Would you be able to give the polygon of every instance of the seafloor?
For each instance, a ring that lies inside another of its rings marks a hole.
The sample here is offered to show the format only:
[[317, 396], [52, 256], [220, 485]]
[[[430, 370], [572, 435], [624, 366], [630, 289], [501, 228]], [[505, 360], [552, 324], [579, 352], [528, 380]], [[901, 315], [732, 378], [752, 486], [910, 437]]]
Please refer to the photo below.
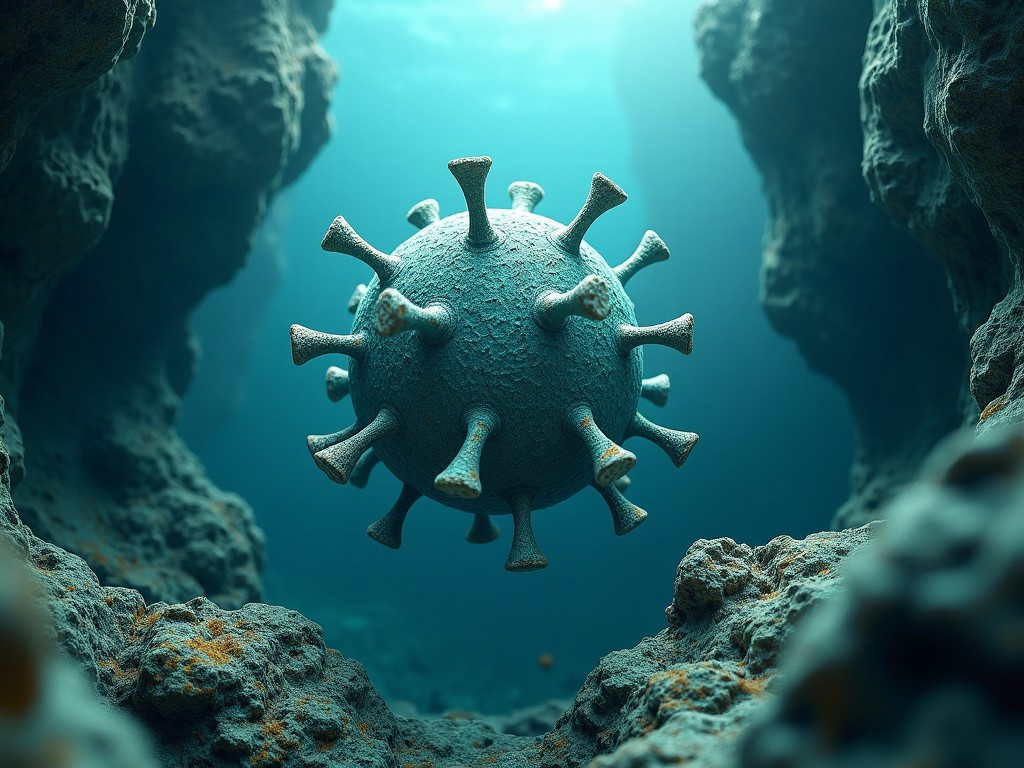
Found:
[[[1024, 290], [1024, 6], [983, 0], [708, 0], [695, 17], [704, 80], [734, 114], [761, 175], [769, 213], [762, 268], [764, 308], [776, 330], [794, 340], [809, 365], [841, 387], [851, 403], [859, 442], [850, 497], [834, 515], [832, 531], [752, 547], [727, 539], [695, 541], [681, 556], [662, 632], [603, 658], [571, 701], [484, 719], [465, 712], [434, 720], [392, 713], [359, 663], [325, 647], [321, 628], [295, 611], [260, 603], [263, 536], [246, 501], [214, 486], [176, 431], [178, 408], [196, 361], [186, 319], [202, 298], [240, 270], [271, 199], [306, 168], [330, 134], [329, 108], [336, 67], [319, 45], [333, 0], [55, 0], [4, 4], [0, 48], [0, 512], [0, 766], [459, 766], [645, 768], [652, 766], [1018, 766], [1024, 751]], [[218, 206], [193, 192], [216, 189]]]

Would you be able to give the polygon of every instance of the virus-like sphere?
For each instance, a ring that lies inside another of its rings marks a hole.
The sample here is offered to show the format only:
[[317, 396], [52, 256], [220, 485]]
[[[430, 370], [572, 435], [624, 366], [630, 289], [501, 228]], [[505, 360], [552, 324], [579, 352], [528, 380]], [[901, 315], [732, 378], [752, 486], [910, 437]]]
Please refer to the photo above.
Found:
[[403, 522], [413, 503], [423, 495], [475, 516], [467, 537], [473, 543], [493, 541], [499, 533], [490, 516], [511, 513], [515, 530], [506, 569], [531, 570], [547, 565], [533, 537], [530, 515], [593, 485], [610, 507], [616, 533], [627, 533], [647, 516], [621, 494], [636, 456], [619, 445], [629, 436], [643, 436], [662, 447], [678, 467], [685, 461], [698, 435], [659, 427], [636, 412], [640, 396], [662, 405], [668, 397], [668, 376], [642, 379], [642, 343], [664, 344], [687, 354], [692, 350], [692, 317], [688, 314], [658, 326], [637, 328], [632, 304], [623, 287], [643, 266], [668, 258], [668, 250], [657, 234], [647, 231], [635, 253], [614, 269], [582, 238], [598, 216], [627, 199], [620, 187], [596, 173], [586, 203], [568, 227], [532, 212], [544, 194], [537, 184], [516, 181], [509, 188], [511, 210], [486, 208], [485, 184], [490, 158], [464, 158], [448, 163], [466, 198], [468, 212], [440, 219], [437, 201], [426, 200], [413, 207], [406, 218], [420, 230], [388, 255], [369, 246], [339, 215], [322, 242], [323, 249], [355, 256], [371, 266], [377, 276], [353, 295], [349, 308], [356, 313], [351, 335], [337, 335], [291, 326], [292, 353], [296, 365], [331, 352], [350, 356], [348, 372], [334, 366], [327, 370], [327, 395], [334, 401], [351, 394], [357, 422], [335, 434], [310, 436], [306, 441], [316, 463], [333, 481], [364, 486], [370, 469], [380, 461], [405, 484], [396, 505], [367, 532], [385, 546], [399, 547]]

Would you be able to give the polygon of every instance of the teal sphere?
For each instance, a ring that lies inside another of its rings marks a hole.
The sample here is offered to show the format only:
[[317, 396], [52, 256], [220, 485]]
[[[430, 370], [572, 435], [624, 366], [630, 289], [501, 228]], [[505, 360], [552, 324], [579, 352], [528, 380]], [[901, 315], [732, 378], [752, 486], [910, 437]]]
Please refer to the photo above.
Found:
[[[366, 354], [349, 366], [352, 402], [360, 425], [368, 424], [385, 405], [399, 416], [400, 430], [374, 443], [374, 451], [394, 475], [424, 495], [454, 508], [491, 515], [510, 513], [509, 496], [520, 491], [532, 492], [534, 509], [551, 506], [578, 492], [595, 479], [592, 457], [578, 435], [565, 422], [574, 405], [588, 405], [601, 432], [620, 444], [637, 409], [643, 368], [641, 347], [620, 353], [617, 344], [619, 324], [636, 324], [633, 304], [601, 254], [583, 242], [578, 253], [567, 253], [550, 237], [564, 225], [526, 210], [488, 209], [487, 215], [499, 239], [480, 249], [467, 245], [468, 214], [462, 213], [443, 218], [422, 229], [393, 250], [401, 265], [387, 284], [421, 307], [440, 304], [450, 312], [451, 328], [446, 338], [432, 343], [415, 331], [384, 337], [377, 331], [377, 301], [381, 288], [378, 278], [372, 279], [355, 315], [353, 333], [364, 333]], [[435, 488], [435, 481], [459, 451], [467, 435], [466, 413], [477, 404], [491, 407], [501, 423], [487, 438], [480, 460], [481, 495], [476, 498], [459, 498]], [[542, 293], [568, 291], [590, 274], [603, 278], [608, 287], [608, 316], [601, 321], [571, 315], [556, 329], [541, 325], [535, 308]]]

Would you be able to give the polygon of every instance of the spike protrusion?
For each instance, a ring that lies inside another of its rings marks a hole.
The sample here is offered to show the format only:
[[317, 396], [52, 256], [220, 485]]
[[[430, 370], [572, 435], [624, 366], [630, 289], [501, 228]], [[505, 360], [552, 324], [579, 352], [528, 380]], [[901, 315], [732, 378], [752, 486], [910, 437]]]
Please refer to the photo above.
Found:
[[494, 524], [489, 515], [481, 513], [476, 513], [472, 524], [466, 535], [466, 540], [471, 543], [480, 544], [488, 543], [497, 539], [499, 535], [499, 528]]
[[376, 307], [377, 312], [376, 323], [377, 329], [381, 336], [388, 337], [409, 330], [418, 331], [422, 339], [428, 343], [437, 343], [443, 341], [452, 331], [453, 321], [451, 314], [447, 308], [440, 304], [431, 304], [424, 307], [419, 307], [394, 288], [387, 288], [378, 295]]
[[327, 369], [325, 378], [326, 390], [328, 398], [331, 402], [338, 402], [343, 399], [349, 394], [350, 388], [350, 377], [347, 371], [336, 366], [331, 366]]
[[544, 191], [538, 184], [527, 181], [515, 181], [508, 187], [508, 191], [512, 204], [511, 209], [532, 212], [536, 206], [544, 198]]
[[411, 486], [403, 483], [403, 488], [396, 502], [383, 518], [370, 525], [367, 529], [367, 534], [378, 543], [393, 549], [398, 549], [401, 545], [402, 531], [407, 514], [413, 505], [422, 495]]
[[623, 535], [632, 530], [645, 520], [647, 516], [647, 512], [629, 501], [614, 484], [602, 487], [596, 484], [592, 485], [600, 492], [607, 504], [611, 513], [616, 535]]
[[641, 344], [657, 344], [669, 347], [688, 355], [692, 352], [693, 344], [693, 318], [691, 314], [687, 313], [678, 318], [655, 326], [638, 327], [624, 324], [620, 325], [618, 343], [620, 351], [624, 354]]
[[364, 453], [357, 462], [349, 477], [349, 483], [355, 487], [362, 489], [366, 487], [371, 473], [374, 467], [380, 462], [380, 458], [372, 448]]
[[634, 253], [625, 261], [612, 270], [619, 280], [621, 285], [625, 286], [629, 279], [642, 269], [653, 264], [667, 260], [670, 256], [669, 249], [662, 239], [652, 230], [646, 231]]
[[612, 208], [625, 202], [627, 196], [621, 188], [601, 173], [595, 173], [587, 199], [578, 214], [570, 224], [552, 234], [552, 241], [571, 254], [578, 254], [581, 244], [586, 233], [597, 218]]
[[500, 237], [491, 225], [487, 212], [485, 190], [486, 178], [492, 163], [490, 157], [468, 157], [449, 161], [448, 168], [462, 189], [467, 205], [469, 224], [466, 242], [470, 247], [483, 248], [495, 243]]
[[591, 274], [581, 280], [575, 287], [564, 293], [549, 291], [542, 294], [537, 300], [534, 313], [538, 323], [543, 327], [553, 330], [561, 328], [569, 316], [580, 316], [596, 321], [605, 320], [610, 310], [610, 293], [607, 281], [598, 275]]
[[433, 223], [437, 222], [440, 217], [440, 210], [438, 201], [434, 199], [425, 199], [412, 207], [406, 215], [407, 221], [415, 226], [419, 229], [423, 229]]
[[328, 354], [344, 354], [357, 359], [362, 359], [365, 353], [364, 338], [362, 333], [347, 335], [330, 334], [313, 330], [297, 324], [293, 324], [290, 329], [290, 336], [293, 362], [297, 365], [301, 365], [312, 359]]
[[514, 529], [512, 542], [509, 554], [504, 567], [509, 571], [527, 571], [541, 569], [549, 564], [537, 545], [532, 528], [531, 513], [532, 493], [526, 492], [519, 492], [509, 500], [512, 511]]
[[494, 409], [486, 405], [478, 405], [470, 408], [465, 415], [467, 434], [461, 449], [446, 469], [435, 478], [434, 487], [455, 498], [476, 499], [483, 492], [480, 477], [480, 459], [486, 440], [500, 425], [500, 418]]
[[392, 279], [400, 264], [400, 259], [377, 250], [359, 236], [342, 216], [338, 216], [333, 221], [323, 239], [321, 246], [323, 250], [354, 256], [362, 261], [372, 268], [377, 275], [381, 284], [385, 285]]
[[617, 489], [624, 494], [632, 485], [632, 480], [628, 476], [623, 476], [614, 481], [613, 485]]
[[670, 387], [670, 377], [664, 373], [650, 378], [643, 379], [641, 383], [641, 396], [658, 406], [662, 406], [666, 405], [669, 397]]
[[594, 467], [594, 482], [600, 486], [606, 486], [628, 473], [636, 465], [636, 458], [633, 453], [617, 445], [604, 434], [596, 425], [591, 409], [585, 405], [578, 405], [567, 414], [566, 423], [585, 443], [590, 451]]
[[369, 424], [350, 437], [315, 453], [313, 457], [316, 464], [332, 481], [342, 484], [347, 483], [356, 464], [362, 455], [378, 440], [394, 434], [400, 429], [400, 422], [396, 413], [385, 405]]
[[311, 455], [315, 455], [318, 452], [343, 441], [355, 435], [359, 430], [358, 423], [354, 423], [346, 428], [337, 432], [326, 435], [309, 435], [306, 439], [307, 447]]
[[358, 284], [354, 289], [348, 301], [347, 308], [348, 312], [352, 314], [356, 313], [367, 290], [367, 286], [364, 284]]
[[665, 428], [650, 421], [637, 412], [633, 421], [627, 431], [627, 437], [634, 436], [642, 437], [656, 444], [663, 449], [677, 468], [685, 462], [694, 446], [698, 442], [699, 436], [695, 433]]

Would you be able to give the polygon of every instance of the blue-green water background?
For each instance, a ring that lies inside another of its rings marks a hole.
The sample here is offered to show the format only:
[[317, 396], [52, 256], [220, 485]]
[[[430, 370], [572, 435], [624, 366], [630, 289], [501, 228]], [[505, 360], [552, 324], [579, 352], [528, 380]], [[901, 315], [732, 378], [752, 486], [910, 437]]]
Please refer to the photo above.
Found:
[[[229, 387], [212, 364], [201, 370], [183, 409], [182, 430], [216, 482], [250, 501], [268, 538], [267, 599], [299, 610], [324, 625], [329, 644], [362, 661], [390, 702], [408, 701], [427, 711], [458, 707], [495, 712], [573, 693], [601, 655], [662, 630], [676, 565], [694, 539], [726, 536], [756, 545], [780, 534], [799, 536], [827, 527], [831, 513], [845, 498], [854, 437], [846, 403], [834, 385], [810, 372], [792, 343], [772, 331], [758, 303], [760, 244], [765, 212], [757, 178], [731, 118], [700, 81], [692, 28], [695, 0], [340, 0], [323, 44], [343, 70], [334, 98], [335, 135], [302, 178], [273, 205], [266, 235], [279, 243], [286, 271], [267, 305], [246, 291], [247, 274], [211, 296], [194, 317], [208, 359], [230, 353], [245, 383], [239, 410], [209, 419], [210, 394]], [[331, 361], [295, 368], [290, 361], [287, 327], [295, 321], [320, 330], [347, 332], [351, 319], [344, 307], [354, 285], [369, 278], [370, 270], [355, 259], [320, 251], [319, 242], [332, 218], [341, 212], [370, 243], [389, 251], [414, 231], [403, 219], [408, 207], [427, 196], [439, 199], [443, 216], [465, 209], [461, 193], [445, 167], [450, 158], [482, 154], [494, 158], [487, 197], [492, 207], [506, 206], [505, 188], [512, 179], [534, 179], [547, 191], [538, 213], [567, 222], [578, 211], [595, 170], [604, 172], [630, 193], [630, 201], [601, 218], [586, 237], [613, 265], [627, 256], [648, 227], [657, 230], [672, 248], [672, 260], [640, 273], [629, 285], [641, 325], [657, 323], [689, 310], [695, 317], [695, 349], [689, 359], [663, 348], [646, 348], [647, 375], [669, 372], [673, 385], [669, 406], [661, 410], [645, 402], [641, 411], [659, 423], [698, 432], [702, 441], [678, 471], [654, 445], [630, 441], [639, 459], [629, 497], [650, 512], [646, 523], [622, 539], [614, 536], [605, 504], [592, 489], [533, 517], [537, 537], [551, 564], [545, 571], [509, 575], [502, 567], [510, 538], [509, 518], [498, 518], [503, 537], [486, 547], [465, 543], [468, 516], [423, 499], [409, 516], [402, 550], [386, 550], [363, 533], [396, 499], [400, 484], [379, 466], [366, 490], [334, 485], [314, 466], [304, 446], [305, 434], [331, 432], [351, 423], [351, 404], [326, 401], [322, 371]], [[246, 338], [217, 339], [224, 319], [254, 316], [255, 342], [246, 360]], [[537, 664], [544, 652], [555, 656], [550, 671]], [[249, 273], [268, 271], [255, 254]]]

